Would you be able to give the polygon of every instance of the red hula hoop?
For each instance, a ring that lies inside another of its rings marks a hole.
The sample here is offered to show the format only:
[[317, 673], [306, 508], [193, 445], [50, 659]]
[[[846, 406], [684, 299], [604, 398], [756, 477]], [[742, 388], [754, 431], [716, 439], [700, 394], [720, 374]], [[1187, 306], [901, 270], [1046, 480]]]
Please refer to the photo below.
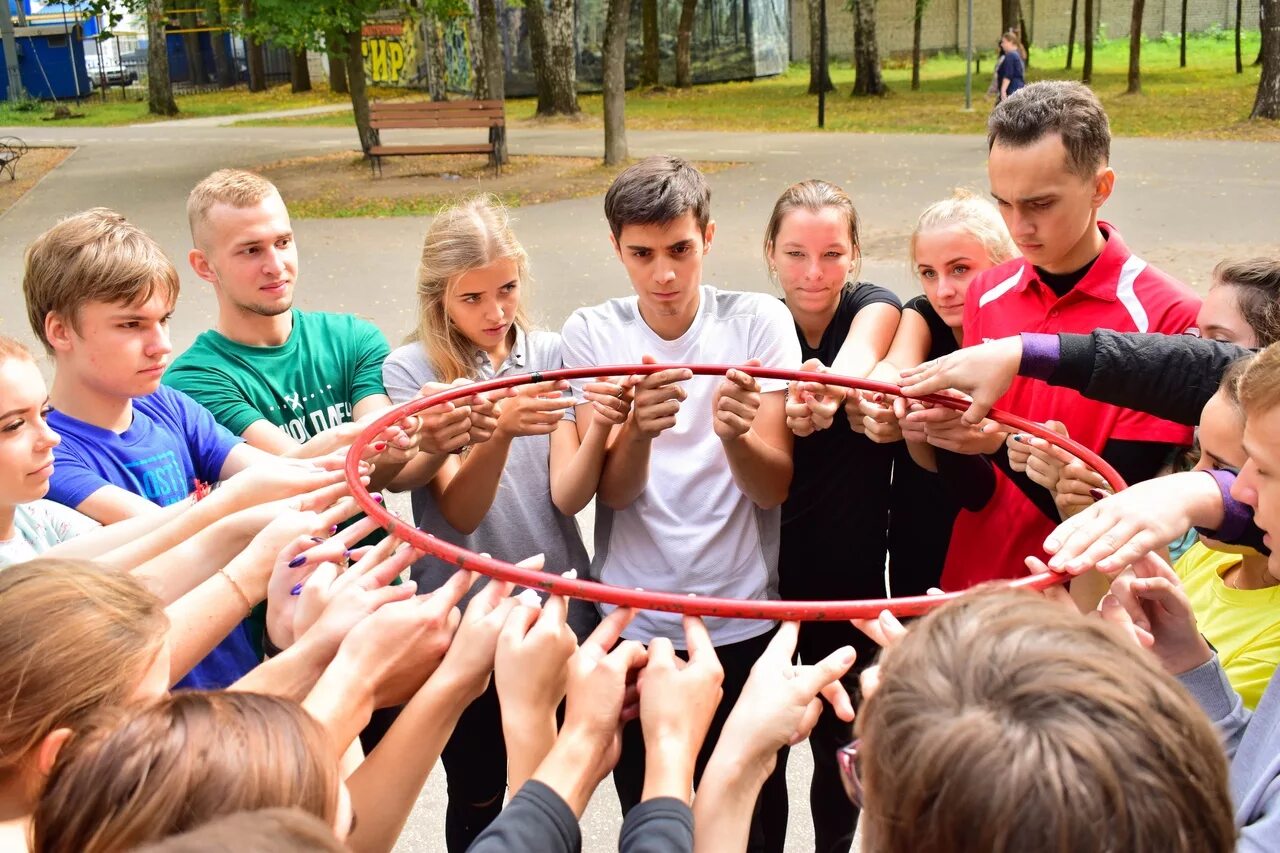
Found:
[[[754, 366], [636, 364], [561, 369], [508, 376], [452, 388], [396, 406], [366, 428], [352, 444], [346, 457], [345, 474], [353, 496], [364, 512], [381, 523], [386, 531], [421, 550], [464, 569], [543, 591], [613, 605], [702, 616], [789, 621], [839, 621], [855, 618], [874, 618], [885, 609], [898, 616], [917, 616], [964, 593], [850, 601], [751, 601], [622, 588], [594, 581], [566, 578], [551, 572], [526, 569], [455, 546], [395, 517], [361, 485], [359, 467], [366, 446], [388, 425], [430, 407], [487, 391], [550, 380], [593, 379], [603, 376], [645, 375], [672, 368], [682, 368], [703, 376], [720, 376], [735, 368], [756, 377], [792, 381], [809, 381], [902, 397], [900, 387], [888, 383], [825, 373]], [[1116, 492], [1126, 485], [1115, 469], [1086, 447], [1022, 417], [993, 409], [988, 416], [1001, 424], [1041, 438], [1068, 451], [1099, 472]], [[1039, 591], [1066, 579], [1065, 574], [1046, 572], [1011, 581], [1008, 586]], [[961, 411], [969, 404], [951, 397], [932, 395], [915, 398]]]

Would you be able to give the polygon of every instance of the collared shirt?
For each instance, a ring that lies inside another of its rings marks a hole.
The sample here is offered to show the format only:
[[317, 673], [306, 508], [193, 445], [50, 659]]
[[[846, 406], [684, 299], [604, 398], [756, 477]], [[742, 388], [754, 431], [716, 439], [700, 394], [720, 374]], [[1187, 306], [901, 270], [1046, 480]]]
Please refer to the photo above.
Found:
[[476, 381], [495, 379], [511, 372], [520, 373], [525, 372], [525, 367], [528, 357], [528, 337], [523, 329], [516, 325], [516, 332], [515, 339], [505, 360], [495, 371], [489, 354], [478, 346], [472, 356], [476, 371]]
[[[1020, 257], [987, 271], [973, 281], [965, 297], [964, 340], [966, 346], [1022, 333], [1088, 333], [1099, 327], [1124, 332], [1179, 334], [1194, 330], [1200, 299], [1187, 287], [1133, 254], [1110, 224], [1098, 222], [1107, 245], [1082, 280], [1061, 298], [1041, 281], [1034, 266]], [[1019, 577], [1027, 573], [1022, 559], [1028, 555], [1044, 556], [1041, 545], [1053, 526], [1012, 481], [1000, 474], [992, 501], [980, 512], [962, 511], [956, 523], [942, 581], [944, 589], [959, 589], [993, 578]], [[1147, 414], [1088, 399], [1073, 390], [1019, 376], [995, 407], [1039, 422], [1054, 419], [1066, 424], [1070, 437], [1099, 453], [1110, 439], [1189, 445], [1192, 429]]]

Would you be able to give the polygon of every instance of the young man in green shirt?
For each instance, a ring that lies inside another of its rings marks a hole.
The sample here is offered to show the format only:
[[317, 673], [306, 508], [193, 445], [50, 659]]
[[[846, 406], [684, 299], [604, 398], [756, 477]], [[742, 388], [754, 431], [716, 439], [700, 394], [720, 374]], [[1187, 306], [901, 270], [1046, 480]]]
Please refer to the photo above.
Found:
[[[307, 457], [322, 455], [349, 445], [365, 425], [391, 405], [382, 383], [382, 364], [390, 350], [385, 337], [374, 325], [354, 315], [301, 311], [292, 307], [299, 259], [287, 209], [275, 186], [258, 175], [238, 170], [219, 170], [201, 181], [190, 194], [187, 208], [193, 243], [188, 259], [196, 274], [212, 285], [219, 306], [216, 327], [201, 334], [167, 371], [163, 382], [188, 394], [208, 409], [218, 422], [253, 446], [284, 456]], [[440, 406], [388, 429], [375, 447], [373, 486], [385, 487], [407, 466], [438, 466], [447, 453], [486, 437], [493, 425], [493, 403], [481, 400], [479, 406]]]

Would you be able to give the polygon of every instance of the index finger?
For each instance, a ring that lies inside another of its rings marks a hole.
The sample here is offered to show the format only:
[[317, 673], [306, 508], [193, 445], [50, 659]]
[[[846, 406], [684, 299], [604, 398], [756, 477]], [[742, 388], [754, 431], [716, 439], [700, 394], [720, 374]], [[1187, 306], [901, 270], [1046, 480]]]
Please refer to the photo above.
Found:
[[669, 368], [642, 377], [639, 384], [648, 388], [655, 388], [692, 378], [692, 372], [685, 368]]
[[465, 570], [459, 570], [453, 574], [445, 584], [426, 596], [426, 604], [433, 610], [443, 615], [456, 606], [461, 599], [471, 588], [476, 578], [476, 573]]
[[565, 624], [567, 619], [567, 601], [564, 595], [551, 594], [547, 598], [540, 613], [538, 620], [539, 625], [549, 627], [553, 626], [557, 629]]
[[798, 640], [799, 624], [795, 622], [782, 622], [771, 640], [761, 658], [767, 657], [790, 662], [793, 658]]
[[599, 649], [603, 653], [608, 651], [621, 637], [621, 633], [634, 617], [634, 609], [619, 607], [603, 619], [582, 644], [583, 649], [589, 646]]
[[703, 621], [700, 617], [686, 615], [682, 620], [686, 638], [686, 647], [691, 663], [718, 661], [713, 642]]

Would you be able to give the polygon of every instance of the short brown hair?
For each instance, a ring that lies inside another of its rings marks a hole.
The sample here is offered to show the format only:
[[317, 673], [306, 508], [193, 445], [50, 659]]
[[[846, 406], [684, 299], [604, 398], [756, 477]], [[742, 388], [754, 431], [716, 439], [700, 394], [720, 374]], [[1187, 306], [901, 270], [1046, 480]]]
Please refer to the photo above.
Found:
[[80, 728], [87, 717], [99, 708], [124, 704], [130, 699], [162, 647], [169, 624], [162, 602], [133, 576], [82, 560], [41, 558], [0, 570], [0, 709], [0, 778], [56, 728]]
[[861, 249], [859, 239], [859, 219], [853, 201], [841, 187], [819, 179], [810, 179], [792, 185], [785, 190], [776, 202], [766, 227], [763, 249], [766, 263], [768, 263], [782, 223], [788, 214], [796, 210], [805, 210], [816, 215], [826, 208], [836, 209], [844, 215], [849, 228], [849, 237], [854, 254], [854, 264], [850, 271], [850, 276], [856, 283], [861, 265]]
[[158, 291], [164, 293], [171, 305], [177, 302], [180, 286], [176, 269], [160, 247], [151, 237], [113, 210], [99, 207], [65, 218], [36, 238], [26, 249], [23, 288], [30, 327], [50, 355], [53, 351], [45, 334], [46, 317], [55, 312], [78, 333], [78, 312], [81, 307], [92, 302], [138, 305], [148, 301]]
[[1069, 81], [1045, 81], [1028, 85], [1000, 103], [992, 112], [988, 121], [988, 150], [999, 144], [1014, 148], [1030, 147], [1048, 134], [1059, 134], [1066, 151], [1067, 169], [1085, 179], [1092, 179], [1098, 169], [1108, 164], [1111, 136], [1106, 112], [1092, 90], [1080, 83]]
[[1280, 343], [1274, 343], [1259, 352], [1240, 378], [1238, 384], [1239, 397], [1247, 416], [1256, 415], [1280, 406]]
[[1242, 315], [1257, 337], [1259, 347], [1266, 347], [1280, 339], [1280, 259], [1265, 257], [1254, 257], [1246, 259], [1226, 259], [1216, 265], [1212, 273], [1213, 285], [1230, 285], [1236, 288], [1237, 304]]
[[34, 850], [116, 853], [196, 828], [217, 817], [241, 811], [280, 806], [298, 806], [332, 825], [337, 815], [340, 786], [338, 763], [324, 728], [295, 703], [273, 696], [228, 691], [176, 693], [143, 710], [105, 712], [88, 733], [75, 737], [60, 751], [32, 820]]
[[606, 194], [604, 204], [605, 215], [615, 239], [619, 238], [625, 225], [653, 225], [672, 222], [688, 212], [692, 213], [701, 232], [705, 234], [710, 218], [710, 189], [703, 174], [684, 159], [668, 155], [656, 155], [645, 158], [622, 171], [614, 180]]
[[279, 194], [275, 185], [265, 178], [255, 173], [237, 169], [223, 169], [214, 172], [202, 180], [192, 189], [187, 201], [187, 212], [190, 230], [194, 241], [198, 227], [214, 205], [221, 203], [237, 208], [251, 207], [269, 196]]
[[1002, 850], [1064, 853], [1119, 849], [1131, 853], [1230, 853], [1236, 840], [1226, 758], [1215, 730], [1193, 699], [1140, 648], [1109, 625], [1031, 593], [996, 587], [974, 592], [918, 621], [900, 643], [883, 654], [879, 687], [858, 712], [857, 729], [863, 741], [862, 778], [867, 793], [862, 825], [867, 848], [882, 853], [973, 853]]
[[335, 836], [333, 828], [317, 817], [298, 808], [271, 808], [235, 813], [209, 822], [198, 828], [137, 849], [134, 853], [316, 853], [346, 853], [347, 849]]

